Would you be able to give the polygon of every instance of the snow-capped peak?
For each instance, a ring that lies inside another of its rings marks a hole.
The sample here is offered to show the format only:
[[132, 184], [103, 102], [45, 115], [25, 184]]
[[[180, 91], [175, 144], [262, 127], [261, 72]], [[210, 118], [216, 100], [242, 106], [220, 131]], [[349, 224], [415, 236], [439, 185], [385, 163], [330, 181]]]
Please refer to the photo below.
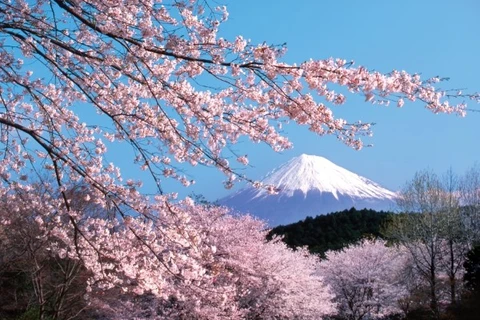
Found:
[[308, 216], [314, 216], [349, 209], [353, 207], [358, 209], [391, 210], [395, 207], [396, 194], [367, 179], [336, 165], [323, 157], [303, 154], [289, 161], [267, 175], [262, 182], [267, 185], [272, 185], [279, 190], [278, 194], [271, 195], [264, 189], [257, 189], [250, 185], [233, 194], [219, 200], [220, 203], [238, 212], [250, 213], [268, 222], [270, 226], [284, 225], [304, 219]]
[[[280, 193], [291, 197], [295, 191], [300, 191], [306, 196], [309, 191], [317, 191], [330, 193], [337, 199], [340, 194], [358, 198], [370, 198], [393, 199], [397, 196], [392, 192], [380, 186], [374, 182], [336, 165], [327, 159], [319, 156], [303, 154], [292, 159], [283, 165], [271, 172], [262, 182], [266, 185], [272, 185], [279, 189]], [[259, 189], [255, 197], [267, 196], [267, 190]]]

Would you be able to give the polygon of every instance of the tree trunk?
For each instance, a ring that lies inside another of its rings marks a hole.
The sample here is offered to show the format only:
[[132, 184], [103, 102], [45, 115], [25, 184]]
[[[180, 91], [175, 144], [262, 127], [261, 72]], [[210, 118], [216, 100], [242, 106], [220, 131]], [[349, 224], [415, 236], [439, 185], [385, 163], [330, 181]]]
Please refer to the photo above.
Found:
[[437, 285], [436, 280], [436, 264], [434, 250], [434, 243], [430, 243], [432, 255], [431, 253], [430, 261], [431, 265], [430, 266], [430, 294], [431, 296], [430, 307], [433, 313], [434, 317], [434, 319], [439, 319], [438, 301], [436, 293], [436, 289]]
[[453, 244], [452, 240], [449, 241], [450, 257], [450, 269], [449, 276], [450, 288], [450, 292], [451, 304], [455, 304], [456, 302], [456, 289], [455, 268], [455, 263], [454, 265], [455, 260]]

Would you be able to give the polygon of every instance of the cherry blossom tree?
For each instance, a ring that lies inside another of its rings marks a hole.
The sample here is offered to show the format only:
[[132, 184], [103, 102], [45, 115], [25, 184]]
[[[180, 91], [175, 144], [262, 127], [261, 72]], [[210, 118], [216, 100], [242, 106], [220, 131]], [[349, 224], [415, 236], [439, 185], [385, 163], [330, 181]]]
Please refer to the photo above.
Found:
[[395, 247], [387, 247], [384, 240], [363, 240], [358, 244], [352, 245], [340, 251], [327, 251], [325, 260], [321, 262], [318, 272], [325, 276], [325, 280], [330, 284], [335, 293], [336, 301], [339, 305], [339, 315], [347, 319], [356, 320], [378, 318], [393, 314], [402, 313], [398, 302], [407, 296], [407, 291], [402, 281], [401, 275], [406, 263], [405, 254], [399, 249]]
[[[479, 96], [453, 93], [435, 88], [439, 78], [422, 80], [420, 76], [398, 71], [382, 74], [340, 59], [312, 60], [290, 66], [280, 60], [286, 48], [252, 44], [240, 36], [230, 40], [218, 36], [219, 28], [229, 15], [225, 7], [212, 7], [208, 1], [76, 1], [54, 0], [30, 2], [20, 0], [0, 1], [0, 32], [2, 36], [0, 56], [2, 146], [5, 156], [0, 169], [5, 181], [31, 174], [30, 169], [42, 167], [52, 171], [60, 188], [68, 188], [71, 183], [82, 180], [105, 206], [125, 206], [140, 214], [149, 215], [148, 201], [135, 193], [140, 181], [123, 181], [118, 166], [107, 161], [108, 149], [115, 143], [133, 148], [135, 161], [141, 169], [149, 172], [160, 194], [165, 194], [161, 184], [164, 178], [174, 178], [187, 185], [192, 182], [175, 169], [175, 162], [215, 166], [227, 175], [226, 186], [230, 187], [234, 181], [247, 178], [233, 172], [227, 147], [244, 135], [255, 142], [265, 142], [278, 152], [293, 145], [282, 135], [276, 125], [289, 120], [308, 127], [319, 135], [332, 134], [356, 149], [362, 148], [361, 135], [370, 133], [368, 124], [352, 123], [335, 118], [327, 104], [343, 104], [347, 97], [330, 87], [344, 87], [348, 93], [364, 95], [367, 102], [388, 103], [393, 100], [400, 107], [407, 101], [421, 100], [433, 112], [465, 113], [465, 98], [478, 100]], [[241, 164], [247, 164], [249, 159], [242, 155], [233, 157]], [[458, 105], [448, 101], [455, 95], [462, 97]]]
[[50, 319], [72, 319], [81, 314], [87, 307], [88, 302], [82, 298], [86, 292], [86, 281], [91, 275], [79, 259], [66, 259], [59, 256], [56, 252], [52, 252], [52, 245], [56, 244], [58, 239], [51, 236], [50, 222], [44, 223], [42, 212], [58, 201], [52, 199], [50, 190], [42, 185], [35, 184], [36, 190], [27, 192], [20, 189], [13, 193], [0, 195], [0, 319], [13, 319], [22, 318], [20, 314], [30, 314], [25, 318]]
[[[3, 194], [0, 218], [4, 227], [0, 229], [0, 252], [6, 252], [0, 264], [0, 271], [12, 259], [17, 258], [11, 265], [23, 266], [23, 272], [31, 275], [40, 318], [64, 319], [78, 317], [101, 317], [111, 319], [180, 319], [184, 318], [205, 319], [280, 319], [317, 319], [335, 312], [332, 294], [320, 275], [316, 274], [317, 258], [308, 254], [306, 249], [293, 251], [278, 239], [266, 243], [266, 224], [249, 216], [231, 217], [224, 208], [195, 205], [190, 198], [169, 207], [173, 214], [161, 216], [155, 223], [144, 217], [128, 217], [122, 222], [94, 211], [93, 201], [77, 190], [67, 190], [66, 194], [77, 194], [71, 204], [77, 214], [82, 216], [77, 225], [78, 229], [68, 228], [69, 220], [56, 214], [56, 204], [60, 209], [64, 201], [51, 190], [40, 196], [33, 190], [27, 193], [18, 189], [16, 195], [10, 192]], [[69, 277], [52, 278], [51, 263], [54, 259], [62, 271], [69, 273]], [[29, 254], [20, 265], [18, 258], [25, 251]], [[84, 237], [75, 237], [74, 232], [81, 232]], [[16, 211], [17, 215], [11, 216], [11, 211]], [[51, 204], [45, 208], [44, 202]]]
[[444, 240], [442, 237], [442, 230], [445, 223], [445, 215], [442, 214], [448, 200], [442, 187], [440, 180], [436, 174], [428, 171], [417, 172], [413, 179], [407, 183], [401, 193], [397, 202], [398, 202], [399, 209], [406, 213], [395, 217], [388, 227], [387, 233], [388, 237], [404, 245], [410, 254], [415, 270], [427, 285], [429, 293], [430, 309], [436, 319], [439, 317], [440, 310], [439, 302], [441, 298], [439, 273], [440, 275], [440, 258], [444, 250]]
[[458, 294], [461, 290], [462, 279], [464, 270], [463, 266], [468, 252], [471, 248], [472, 240], [475, 236], [474, 229], [471, 229], [468, 219], [471, 218], [467, 213], [463, 212], [461, 202], [462, 197], [461, 192], [466, 189], [461, 185], [466, 182], [460, 179], [450, 168], [444, 175], [442, 182], [442, 186], [444, 191], [445, 205], [442, 211], [444, 217], [444, 221], [441, 233], [443, 240], [443, 249], [440, 258], [440, 265], [443, 271], [447, 274], [450, 294], [450, 302], [455, 305]]
[[409, 181], [399, 195], [398, 206], [404, 213], [394, 217], [385, 232], [388, 237], [404, 246], [408, 252], [413, 266], [412, 272], [417, 274], [413, 277], [420, 280], [427, 289], [430, 302], [430, 310], [437, 319], [439, 317], [442, 305], [455, 304], [461, 287], [465, 257], [472, 244], [473, 229], [471, 228], [469, 210], [464, 210], [461, 206], [461, 199], [468, 195], [463, 193], [462, 183], [450, 169], [442, 178], [429, 171], [418, 172], [411, 181]]
[[227, 215], [215, 228], [215, 237], [217, 252], [220, 256], [227, 269], [234, 270], [234, 276], [239, 278], [237, 284], [239, 294], [236, 299], [242, 307], [249, 309], [247, 319], [318, 319], [325, 315], [335, 313], [335, 306], [332, 302], [333, 295], [327, 287], [322, 276], [317, 273], [318, 258], [309, 254], [307, 248], [300, 248], [295, 251], [289, 248], [278, 238], [265, 242], [267, 232], [265, 223], [248, 216], [234, 217]]
[[[54, 179], [50, 188], [61, 196], [51, 198], [36, 218], [39, 224], [48, 225], [49, 236], [59, 240], [51, 248], [59, 257], [78, 258], [95, 275], [87, 285], [109, 291], [119, 287], [139, 295], [149, 293], [162, 296], [167, 301], [170, 296], [186, 298], [179, 288], [206, 294], [217, 286], [208, 274], [205, 261], [216, 256], [213, 247], [199, 247], [200, 236], [185, 203], [175, 203], [176, 194], [163, 188], [165, 179], [176, 179], [186, 186], [193, 183], [176, 168], [179, 163], [217, 167], [226, 176], [225, 187], [231, 187], [235, 181], [246, 180], [258, 187], [272, 188], [251, 180], [234, 170], [236, 166], [249, 164], [247, 156], [234, 154], [229, 147], [241, 138], [265, 143], [278, 152], [293, 146], [281, 132], [281, 124], [289, 121], [305, 126], [319, 135], [333, 134], [349, 146], [358, 149], [362, 148], [361, 135], [370, 134], [370, 124], [336, 118], [329, 106], [344, 104], [348, 94], [363, 95], [367, 103], [394, 104], [401, 108], [406, 101], [421, 101], [432, 112], [465, 114], [467, 99], [479, 100], [479, 94], [466, 94], [439, 89], [436, 85], [440, 78], [423, 79], [418, 75], [396, 70], [383, 74], [341, 59], [309, 60], [296, 64], [282, 62], [285, 47], [251, 43], [241, 36], [226, 40], [219, 35], [219, 30], [228, 17], [227, 9], [207, 1], [172, 1], [38, 0], [0, 0], [0, 174], [2, 195], [13, 198], [15, 190], [33, 191], [32, 180], [48, 185], [41, 176], [46, 169]], [[147, 172], [157, 188], [155, 195], [150, 197], [139, 192], [143, 182], [124, 178], [111, 150], [119, 147], [129, 149], [138, 168]], [[109, 215], [110, 219], [89, 216], [74, 207], [76, 195], [68, 192], [80, 184], [85, 201]], [[198, 303], [209, 300], [205, 307], [220, 308], [228, 303], [222, 292], [214, 298], [198, 296], [197, 304], [187, 304], [200, 315]], [[161, 273], [154, 278], [148, 270]]]
[[[130, 245], [131, 249], [125, 251], [125, 258], [117, 268], [122, 268], [121, 275], [128, 275], [128, 281], [136, 284], [131, 288], [134, 298], [118, 304], [118, 300], [114, 300], [105, 308], [106, 299], [100, 300], [99, 309], [112, 309], [118, 317], [119, 309], [127, 319], [137, 312], [145, 313], [145, 309], [150, 309], [149, 314], [155, 314], [161, 319], [175, 319], [184, 316], [200, 319], [230, 319], [234, 318], [255, 319], [318, 319], [335, 312], [335, 305], [332, 301], [333, 296], [320, 275], [316, 274], [317, 258], [309, 255], [306, 250], [293, 251], [280, 241], [265, 242], [265, 224], [248, 216], [236, 217], [225, 215], [224, 209], [212, 208], [202, 212], [198, 206], [194, 207], [184, 203], [188, 218], [168, 224], [168, 228], [162, 230], [161, 234], [168, 234], [169, 241], [173, 241], [178, 244], [182, 241], [184, 247], [173, 249], [172, 245], [162, 252], [167, 258], [169, 272], [165, 272], [158, 260], [149, 250], [144, 250], [137, 259], [133, 254], [138, 254], [137, 245]], [[132, 227], [137, 224], [144, 229], [144, 224], [135, 219], [128, 224]], [[160, 239], [159, 231], [155, 228], [148, 231]], [[125, 235], [116, 236], [116, 241], [124, 241]], [[155, 297], [145, 300], [137, 298], [150, 296], [153, 292]], [[108, 246], [112, 244], [111, 240], [101, 242]], [[183, 234], [179, 234], [178, 229], [180, 225]], [[135, 230], [141, 230], [136, 225]], [[123, 281], [117, 278], [113, 281]], [[139, 308], [139, 301], [143, 308]]]

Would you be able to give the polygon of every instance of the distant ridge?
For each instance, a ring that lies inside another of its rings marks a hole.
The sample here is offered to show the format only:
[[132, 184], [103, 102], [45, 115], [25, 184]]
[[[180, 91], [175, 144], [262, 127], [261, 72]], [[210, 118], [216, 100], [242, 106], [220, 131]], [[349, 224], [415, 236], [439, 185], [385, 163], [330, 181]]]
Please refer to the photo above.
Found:
[[256, 189], [250, 186], [219, 200], [220, 204], [230, 207], [240, 212], [247, 212], [266, 220], [272, 226], [291, 223], [301, 220], [308, 216], [314, 216], [352, 208], [361, 209], [365, 208], [377, 210], [390, 210], [394, 207], [396, 194], [372, 181], [345, 169], [323, 157], [304, 154], [292, 159], [274, 170], [261, 181], [266, 184], [275, 186], [280, 192], [275, 195], [269, 195], [265, 189]]

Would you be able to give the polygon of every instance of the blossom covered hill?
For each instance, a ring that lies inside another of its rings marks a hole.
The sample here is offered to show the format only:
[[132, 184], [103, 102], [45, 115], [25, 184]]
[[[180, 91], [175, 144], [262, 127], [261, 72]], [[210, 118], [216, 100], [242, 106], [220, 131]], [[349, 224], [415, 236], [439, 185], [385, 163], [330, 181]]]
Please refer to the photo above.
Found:
[[302, 154], [292, 159], [271, 172], [261, 182], [266, 185], [272, 185], [278, 190], [277, 194], [271, 195], [264, 189], [257, 189], [249, 186], [220, 200], [219, 203], [240, 212], [247, 212], [266, 220], [272, 226], [286, 224], [302, 220], [308, 216], [314, 216], [347, 209], [354, 207], [358, 209], [390, 210], [394, 208], [396, 195], [395, 193], [366, 178], [349, 171], [320, 156]]

